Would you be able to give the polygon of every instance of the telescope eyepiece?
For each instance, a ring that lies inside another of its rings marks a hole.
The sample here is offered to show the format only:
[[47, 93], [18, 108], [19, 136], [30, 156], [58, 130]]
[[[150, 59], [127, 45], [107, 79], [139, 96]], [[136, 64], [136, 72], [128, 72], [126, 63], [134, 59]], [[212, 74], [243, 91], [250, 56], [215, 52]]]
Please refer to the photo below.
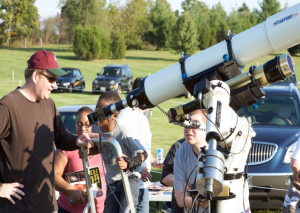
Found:
[[294, 64], [290, 55], [288, 54], [284, 54], [282, 55], [277, 55], [274, 59], [270, 60], [263, 65], [263, 68], [266, 80], [269, 82], [267, 83], [274, 83], [280, 80], [284, 80], [287, 77], [295, 73]]

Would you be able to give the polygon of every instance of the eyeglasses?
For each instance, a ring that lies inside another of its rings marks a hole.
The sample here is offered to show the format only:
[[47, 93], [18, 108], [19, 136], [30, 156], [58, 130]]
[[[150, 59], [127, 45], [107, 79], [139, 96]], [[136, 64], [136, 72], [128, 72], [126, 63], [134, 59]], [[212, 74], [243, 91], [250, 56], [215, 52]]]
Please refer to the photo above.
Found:
[[40, 72], [38, 73], [46, 77], [49, 83], [51, 83], [51, 84], [57, 81], [57, 78], [53, 77], [49, 77], [49, 76], [43, 73]]
[[84, 125], [85, 129], [92, 127], [91, 126], [93, 125], [89, 124], [79, 123], [75, 123], [76, 128], [82, 128]]

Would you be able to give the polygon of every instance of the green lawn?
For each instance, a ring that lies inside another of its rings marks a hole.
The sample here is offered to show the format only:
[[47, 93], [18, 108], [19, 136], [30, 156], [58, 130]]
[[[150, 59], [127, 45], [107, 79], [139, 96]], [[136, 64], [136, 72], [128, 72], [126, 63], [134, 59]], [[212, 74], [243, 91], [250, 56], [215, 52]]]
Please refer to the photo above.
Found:
[[[138, 51], [134, 50], [126, 52], [126, 58], [121, 60], [104, 60], [82, 61], [77, 58], [72, 51], [71, 46], [63, 45], [51, 45], [44, 48], [55, 53], [59, 63], [60, 67], [75, 67], [80, 69], [85, 77], [86, 85], [86, 90], [83, 94], [79, 93], [55, 93], [51, 95], [55, 102], [57, 107], [75, 104], [95, 104], [99, 95], [91, 94], [92, 82], [95, 77], [97, 72], [100, 72], [103, 67], [108, 64], [128, 64], [132, 69], [134, 77], [143, 77], [161, 70], [173, 64], [178, 62], [180, 55], [174, 55], [167, 51]], [[0, 62], [1, 66], [0, 71], [0, 98], [14, 89], [18, 86], [24, 84], [24, 79], [23, 72], [27, 65], [26, 62], [33, 53], [42, 48], [38, 47], [36, 48], [26, 48], [4, 49], [0, 49]], [[170, 125], [166, 117], [159, 109], [153, 108], [150, 123], [152, 134], [152, 153], [154, 157], [157, 148], [163, 148], [166, 154], [172, 144], [177, 140], [183, 137], [183, 128], [174, 125]], [[160, 104], [161, 108], [167, 111], [171, 108], [183, 103], [186, 103], [191, 100], [183, 97], [177, 97]], [[257, 61], [259, 65], [274, 57], [277, 54], [272, 54], [262, 58]], [[293, 58], [295, 64], [296, 70], [300, 70], [300, 55]], [[251, 211], [258, 213], [266, 212], [273, 213], [281, 212], [280, 210], [274, 211], [261, 211]], [[246, 66], [244, 70], [248, 70], [249, 66], [255, 64], [256, 61]], [[296, 72], [297, 78], [300, 79], [300, 73]], [[123, 93], [121, 98], [125, 98], [125, 93]], [[159, 179], [157, 175], [155, 179]], [[14, 82], [13, 79], [13, 72], [14, 74]]]

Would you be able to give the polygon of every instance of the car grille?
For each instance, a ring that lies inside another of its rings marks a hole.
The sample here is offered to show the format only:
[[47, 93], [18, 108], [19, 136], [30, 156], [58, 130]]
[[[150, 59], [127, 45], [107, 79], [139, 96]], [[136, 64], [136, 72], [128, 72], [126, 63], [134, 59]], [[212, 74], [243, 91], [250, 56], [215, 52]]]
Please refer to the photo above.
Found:
[[252, 146], [249, 155], [249, 165], [256, 165], [265, 163], [271, 160], [274, 156], [277, 151], [278, 147], [277, 144], [264, 142], [252, 142]]
[[112, 80], [98, 80], [98, 87], [109, 87], [110, 85], [110, 81]]
[[270, 186], [264, 186], [260, 188], [258, 187], [253, 187], [250, 189], [249, 190], [250, 193], [269, 193], [271, 190]]

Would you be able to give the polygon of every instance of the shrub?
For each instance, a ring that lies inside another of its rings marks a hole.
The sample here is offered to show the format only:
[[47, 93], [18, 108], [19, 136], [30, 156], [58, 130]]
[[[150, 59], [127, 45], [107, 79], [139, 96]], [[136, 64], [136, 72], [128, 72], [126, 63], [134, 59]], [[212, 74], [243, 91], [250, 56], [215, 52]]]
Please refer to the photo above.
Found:
[[73, 51], [77, 57], [78, 56], [80, 59], [87, 60], [92, 60], [97, 58], [100, 56], [101, 48], [101, 35], [99, 29], [95, 28], [89, 29], [83, 29], [82, 27], [78, 27], [75, 31], [75, 36], [73, 44]]
[[126, 46], [125, 41], [123, 36], [119, 34], [115, 34], [117, 35], [114, 35], [112, 39], [113, 39], [112, 42], [112, 54], [115, 59], [120, 59], [125, 58], [126, 52]]
[[291, 46], [288, 50], [288, 52], [293, 56], [297, 54], [300, 53], [300, 44], [296, 45], [292, 47]]

